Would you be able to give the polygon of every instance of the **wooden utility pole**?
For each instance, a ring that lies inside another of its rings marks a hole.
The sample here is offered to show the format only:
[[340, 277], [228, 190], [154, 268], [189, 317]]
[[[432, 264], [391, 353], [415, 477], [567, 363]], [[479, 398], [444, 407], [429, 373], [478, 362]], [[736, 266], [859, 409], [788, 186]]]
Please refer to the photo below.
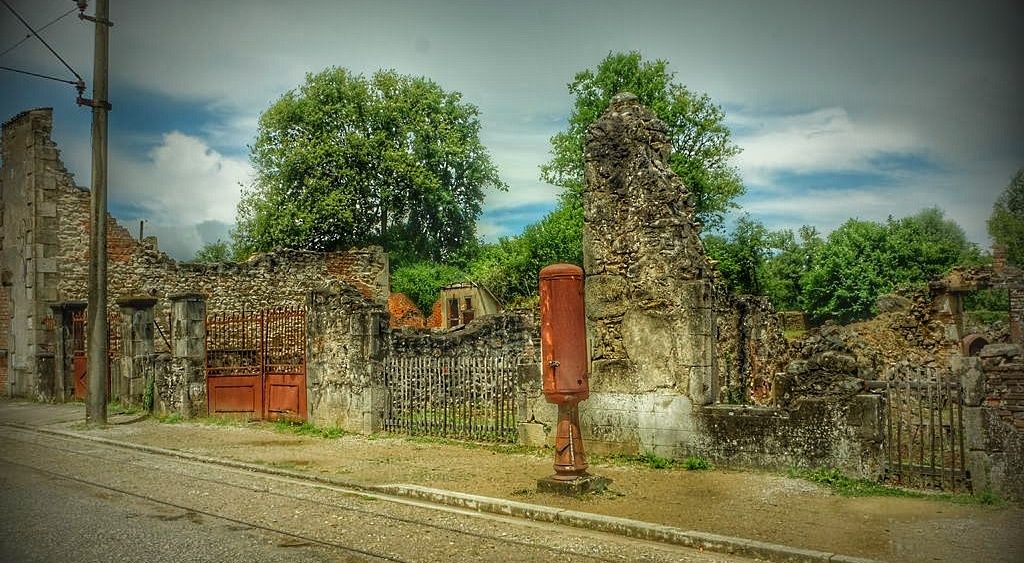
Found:
[[88, 424], [107, 424], [108, 339], [107, 300], [107, 235], [106, 226], [107, 204], [107, 116], [111, 106], [108, 102], [108, 50], [110, 21], [108, 0], [96, 0], [95, 17], [81, 16], [95, 22], [94, 72], [93, 100], [79, 99], [79, 104], [92, 106], [92, 166], [91, 189], [90, 255], [88, 310], [88, 382], [86, 420]]

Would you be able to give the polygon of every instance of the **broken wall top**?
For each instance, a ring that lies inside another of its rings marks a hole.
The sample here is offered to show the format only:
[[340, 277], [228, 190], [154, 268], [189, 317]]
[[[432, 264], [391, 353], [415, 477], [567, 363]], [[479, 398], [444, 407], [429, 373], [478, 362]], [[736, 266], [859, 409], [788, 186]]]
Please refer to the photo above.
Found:
[[671, 148], [667, 126], [630, 93], [616, 95], [603, 115], [588, 128], [585, 154], [587, 187], [584, 197], [585, 232], [584, 239], [585, 268], [588, 275], [609, 275], [629, 279], [630, 297], [643, 301], [676, 301], [686, 293], [681, 283], [714, 278], [715, 274], [700, 238], [690, 193], [668, 164]]

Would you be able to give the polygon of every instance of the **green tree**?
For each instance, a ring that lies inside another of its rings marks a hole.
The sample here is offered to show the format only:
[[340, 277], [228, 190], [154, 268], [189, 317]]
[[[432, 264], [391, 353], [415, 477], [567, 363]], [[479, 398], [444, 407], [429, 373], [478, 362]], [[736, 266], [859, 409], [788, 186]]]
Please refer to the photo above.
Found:
[[229, 244], [225, 241], [218, 239], [216, 242], [208, 243], [197, 251], [192, 261], [200, 263], [213, 263], [229, 261], [233, 258]]
[[517, 298], [527, 297], [537, 293], [540, 269], [552, 263], [565, 262], [582, 265], [582, 245], [578, 225], [582, 224], [582, 208], [570, 202], [566, 202], [541, 220], [526, 227], [521, 235], [502, 239], [497, 243], [483, 248], [478, 256], [469, 266], [469, 274], [472, 279], [486, 286], [500, 299], [507, 302]]
[[764, 261], [762, 277], [762, 291], [771, 300], [777, 310], [791, 310], [800, 308], [800, 297], [804, 290], [806, 278], [812, 267], [824, 243], [816, 229], [810, 226], [802, 226], [796, 235], [789, 229], [768, 233], [768, 245], [771, 255]]
[[507, 189], [479, 138], [478, 110], [455, 92], [446, 92], [430, 80], [381, 70], [369, 78], [333, 66], [317, 74], [308, 74], [304, 85], [284, 95], [261, 115], [256, 141], [250, 150], [257, 180], [239, 204], [235, 244], [244, 254], [284, 247], [325, 251], [378, 243], [391, 252], [396, 264], [417, 258], [444, 261], [475, 238], [475, 222], [480, 213], [485, 188]]
[[1020, 168], [994, 204], [993, 211], [987, 222], [988, 233], [997, 243], [1007, 246], [1007, 260], [1014, 265], [1024, 267], [1024, 170]]
[[805, 278], [806, 282], [801, 299], [802, 309], [818, 321], [832, 319], [844, 323], [869, 315], [877, 296], [890, 291], [894, 284], [886, 275], [883, 266], [889, 262], [888, 254], [887, 233], [885, 226], [874, 222], [851, 219], [830, 234], [815, 263]]
[[718, 269], [725, 279], [730, 290], [736, 293], [749, 294], [761, 294], [763, 290], [765, 261], [769, 254], [770, 233], [761, 222], [751, 218], [748, 214], [744, 214], [738, 220], [728, 237], [716, 235], [706, 235], [703, 240], [709, 255], [718, 262]]
[[678, 175], [694, 199], [698, 220], [710, 228], [720, 227], [725, 212], [736, 207], [734, 200], [745, 191], [737, 171], [728, 161], [741, 150], [731, 141], [729, 129], [724, 124], [724, 113], [707, 95], [694, 93], [682, 85], [673, 82], [675, 75], [667, 70], [668, 63], [664, 60], [644, 61], [639, 52], [611, 53], [592, 70], [588, 69], [578, 73], [567, 87], [576, 100], [566, 130], [551, 137], [552, 160], [540, 168], [543, 181], [566, 188], [563, 197], [578, 199], [584, 187], [584, 146], [586, 130], [605, 110], [614, 94], [626, 91], [633, 93], [667, 125], [673, 150], [669, 165]]
[[885, 224], [851, 219], [833, 232], [822, 247], [814, 253], [813, 264], [801, 281], [803, 285], [801, 296], [802, 308], [817, 320], [833, 319], [844, 323], [870, 316], [878, 296], [906, 286], [919, 286], [945, 273], [954, 266], [977, 263], [980, 257], [977, 247], [969, 242], [961, 228], [938, 208], [930, 208], [905, 218], [888, 220]]

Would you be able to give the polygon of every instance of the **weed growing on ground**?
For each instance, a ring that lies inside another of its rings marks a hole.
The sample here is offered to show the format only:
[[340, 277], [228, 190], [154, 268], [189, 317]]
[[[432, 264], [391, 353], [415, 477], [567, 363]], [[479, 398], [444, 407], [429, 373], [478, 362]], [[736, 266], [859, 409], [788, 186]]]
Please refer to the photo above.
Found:
[[171, 413], [169, 414], [163, 414], [155, 415], [154, 419], [161, 423], [168, 424], [174, 424], [179, 423], [183, 421], [183, 417], [178, 413]]
[[108, 403], [107, 406], [107, 410], [108, 414], [136, 414], [143, 411], [139, 407], [130, 405], [125, 405], [116, 400]]
[[653, 469], [667, 469], [671, 468], [675, 465], [673, 460], [660, 456], [652, 452], [644, 452], [637, 457], [637, 461], [641, 464], [645, 465]]
[[800, 469], [790, 469], [789, 476], [800, 478], [826, 486], [842, 496], [891, 496], [914, 497], [923, 496], [923, 494], [884, 485], [870, 480], [849, 478], [836, 468], [819, 468], [814, 470]]
[[611, 465], [642, 466], [652, 469], [658, 470], [683, 468], [689, 471], [707, 470], [713, 469], [713, 465], [702, 456], [690, 456], [681, 461], [660, 456], [652, 452], [646, 452], [638, 455], [617, 454], [597, 455], [591, 457], [593, 462]]
[[330, 439], [336, 439], [346, 435], [346, 432], [340, 428], [331, 426], [327, 427], [321, 427], [305, 421], [278, 420], [272, 424], [276, 431], [284, 433], [290, 433], [298, 435]]
[[836, 468], [820, 468], [812, 470], [792, 468], [787, 474], [791, 477], [800, 478], [826, 486], [839, 495], [852, 497], [875, 496], [886, 496], [945, 501], [968, 505], [1002, 506], [1004, 501], [989, 490], [981, 491], [976, 495], [962, 494], [934, 493], [904, 489], [883, 484], [866, 479], [859, 479], [849, 478]]
[[684, 468], [689, 471], [699, 471], [712, 469], [712, 465], [702, 456], [690, 456], [685, 459], [683, 463]]

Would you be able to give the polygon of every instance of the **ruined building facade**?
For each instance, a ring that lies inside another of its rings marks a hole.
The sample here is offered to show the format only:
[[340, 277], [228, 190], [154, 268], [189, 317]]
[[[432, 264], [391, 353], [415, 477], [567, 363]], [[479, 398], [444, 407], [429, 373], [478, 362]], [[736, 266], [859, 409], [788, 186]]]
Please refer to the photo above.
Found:
[[[52, 138], [52, 110], [44, 108], [23, 112], [3, 124], [0, 206], [3, 227], [0, 251], [0, 388], [7, 395], [42, 398], [58, 398], [68, 395], [68, 381], [59, 381], [60, 366], [54, 366], [61, 311], [85, 308], [89, 257], [89, 191], [76, 185], [61, 161], [59, 151]], [[155, 238], [139, 241], [108, 215], [107, 222], [108, 281], [110, 313], [118, 313], [118, 300], [143, 297], [155, 299], [153, 316], [158, 325], [163, 321], [165, 334], [171, 330], [166, 321], [173, 296], [193, 293], [203, 295], [208, 312], [256, 310], [273, 307], [305, 305], [310, 291], [335, 282], [352, 288], [367, 301], [384, 306], [388, 299], [389, 283], [387, 255], [378, 247], [331, 253], [284, 251], [256, 256], [244, 263], [199, 264], [177, 262], [158, 250]]]

